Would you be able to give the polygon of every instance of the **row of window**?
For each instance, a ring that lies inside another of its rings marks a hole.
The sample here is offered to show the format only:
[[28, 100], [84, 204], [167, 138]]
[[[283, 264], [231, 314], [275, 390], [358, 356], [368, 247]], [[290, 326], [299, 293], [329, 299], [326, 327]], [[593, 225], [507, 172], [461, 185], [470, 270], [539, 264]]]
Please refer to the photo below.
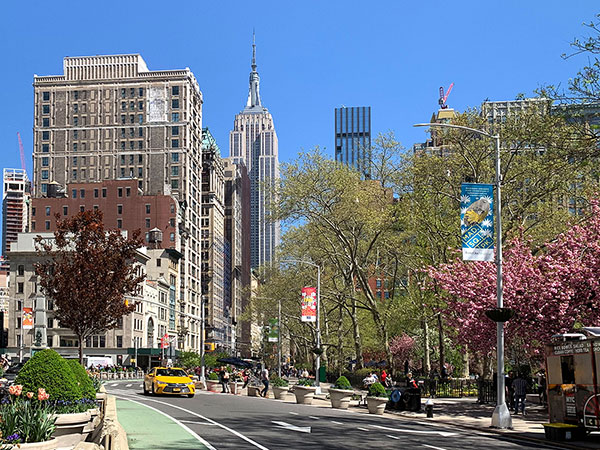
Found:
[[[133, 88], [129, 88], [129, 97], [134, 98], [136, 94], [140, 97], [144, 97], [145, 89], [141, 87], [137, 88]], [[76, 90], [70, 92], [73, 100], [83, 99], [87, 99], [87, 91], [80, 91]], [[171, 86], [171, 94], [174, 96], [178, 96], [180, 93], [180, 86]], [[50, 91], [42, 91], [42, 101], [50, 101]], [[122, 98], [127, 98], [128, 89], [126, 88], [121, 88], [120, 93]]]

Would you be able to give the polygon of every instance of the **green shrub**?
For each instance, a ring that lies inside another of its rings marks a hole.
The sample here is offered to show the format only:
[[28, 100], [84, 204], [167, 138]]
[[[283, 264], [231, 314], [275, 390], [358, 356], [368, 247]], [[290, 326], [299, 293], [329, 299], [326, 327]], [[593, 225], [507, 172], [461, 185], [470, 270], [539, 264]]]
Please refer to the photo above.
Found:
[[278, 376], [274, 376], [273, 378], [272, 376], [271, 382], [272, 386], [277, 387], [286, 387], [289, 385], [288, 381]]
[[387, 393], [384, 387], [381, 383], [377, 382], [373, 383], [369, 388], [368, 396], [377, 397], [388, 397]]
[[90, 376], [90, 379], [93, 385], [95, 392], [98, 393], [100, 392], [100, 389], [103, 384], [99, 376]]
[[218, 381], [219, 379], [218, 374], [214, 372], [210, 372], [208, 376], [208, 380]]
[[20, 371], [14, 383], [19, 384], [23, 386], [23, 391], [37, 392], [38, 388], [44, 388], [49, 395], [49, 402], [64, 401], [76, 401], [82, 399], [82, 393], [79, 387], [72, 371], [66, 361], [55, 351], [51, 349], [47, 349], [36, 352], [27, 362]]
[[87, 399], [91, 399], [95, 400], [96, 391], [93, 384], [84, 367], [80, 364], [78, 360], [74, 359], [68, 359], [67, 363], [71, 369], [71, 370], [80, 389], [82, 394], [82, 398]]
[[307, 386], [311, 387], [315, 385], [315, 384], [314, 380], [306, 378], [303, 378], [299, 379], [297, 384], [300, 386]]
[[334, 389], [351, 390], [352, 390], [352, 387], [348, 379], [344, 376], [340, 376], [336, 381], [333, 387]]

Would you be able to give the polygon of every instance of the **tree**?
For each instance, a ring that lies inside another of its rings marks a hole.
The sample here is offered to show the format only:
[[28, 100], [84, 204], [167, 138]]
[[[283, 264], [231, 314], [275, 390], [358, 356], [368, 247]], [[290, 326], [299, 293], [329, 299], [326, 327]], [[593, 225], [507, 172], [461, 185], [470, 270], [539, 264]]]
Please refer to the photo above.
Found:
[[[531, 242], [519, 237], [512, 240], [505, 254], [503, 269], [503, 294], [505, 305], [516, 310], [517, 317], [506, 323], [507, 348], [514, 344], [531, 356], [538, 356], [553, 334], [571, 331], [582, 324], [594, 324], [600, 320], [600, 202], [593, 200], [585, 221], [571, 225], [568, 230], [535, 252], [531, 247]], [[456, 326], [458, 339], [481, 355], [489, 354], [495, 346], [496, 325], [484, 315], [485, 311], [496, 306], [496, 266], [491, 262], [465, 262], [457, 258], [453, 263], [429, 268], [429, 274], [445, 292], [448, 306], [443, 312]]]
[[61, 327], [70, 328], [79, 339], [79, 360], [83, 365], [83, 350], [84, 340], [93, 334], [101, 333], [116, 327], [121, 318], [135, 310], [135, 304], [129, 303], [124, 297], [139, 290], [139, 284], [144, 280], [134, 263], [137, 249], [143, 244], [139, 229], [130, 237], [124, 236], [120, 230], [105, 230], [101, 211], [84, 211], [71, 218], [60, 220], [57, 214], [57, 229], [54, 233], [54, 239], [48, 240], [38, 236], [36, 240], [38, 253], [45, 259], [35, 267], [43, 293], [54, 302], [55, 314]]

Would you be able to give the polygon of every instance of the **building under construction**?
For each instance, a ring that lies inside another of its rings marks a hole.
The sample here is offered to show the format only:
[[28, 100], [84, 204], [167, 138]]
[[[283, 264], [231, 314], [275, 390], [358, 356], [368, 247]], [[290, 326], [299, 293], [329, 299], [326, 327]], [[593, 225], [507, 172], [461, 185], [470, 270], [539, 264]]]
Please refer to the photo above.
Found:
[[29, 179], [25, 170], [5, 168], [3, 172], [3, 203], [2, 256], [10, 249], [10, 243], [16, 241], [18, 233], [29, 231], [29, 214], [31, 195], [31, 185]]

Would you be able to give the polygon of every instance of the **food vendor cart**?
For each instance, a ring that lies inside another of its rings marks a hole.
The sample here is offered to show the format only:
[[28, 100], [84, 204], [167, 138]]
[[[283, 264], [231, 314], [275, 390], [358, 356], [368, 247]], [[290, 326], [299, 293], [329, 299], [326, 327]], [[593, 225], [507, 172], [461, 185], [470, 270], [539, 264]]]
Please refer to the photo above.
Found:
[[546, 346], [547, 393], [550, 424], [561, 424], [565, 426], [578, 426], [573, 431], [578, 434], [583, 432], [600, 431], [600, 389], [599, 385], [600, 367], [600, 327], [585, 327], [582, 334], [578, 333], [558, 335], [553, 337], [553, 342]]

